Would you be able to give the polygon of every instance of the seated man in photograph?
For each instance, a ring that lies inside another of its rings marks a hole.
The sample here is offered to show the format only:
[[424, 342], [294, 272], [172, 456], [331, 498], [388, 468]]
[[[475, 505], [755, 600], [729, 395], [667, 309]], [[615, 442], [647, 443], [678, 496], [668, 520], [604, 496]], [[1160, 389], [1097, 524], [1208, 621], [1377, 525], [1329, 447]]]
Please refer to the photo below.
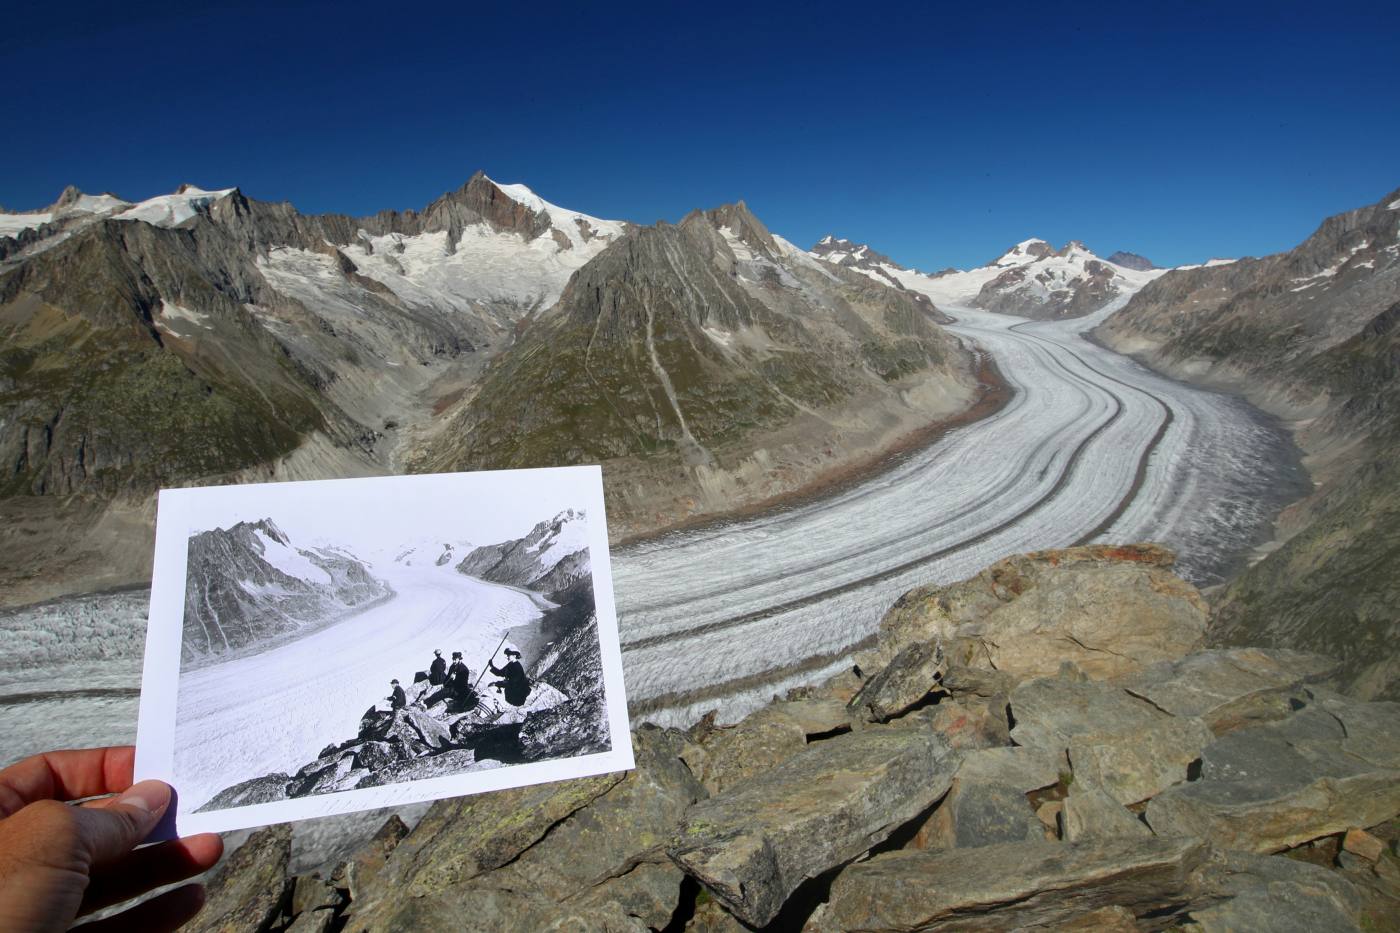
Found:
[[441, 649], [434, 649], [434, 658], [430, 665], [428, 678], [431, 685], [436, 686], [440, 686], [445, 683], [447, 676], [447, 663], [443, 657]]
[[391, 679], [392, 691], [388, 698], [391, 702], [391, 708], [395, 710], [406, 708], [407, 702], [406, 693], [400, 685], [397, 679]]

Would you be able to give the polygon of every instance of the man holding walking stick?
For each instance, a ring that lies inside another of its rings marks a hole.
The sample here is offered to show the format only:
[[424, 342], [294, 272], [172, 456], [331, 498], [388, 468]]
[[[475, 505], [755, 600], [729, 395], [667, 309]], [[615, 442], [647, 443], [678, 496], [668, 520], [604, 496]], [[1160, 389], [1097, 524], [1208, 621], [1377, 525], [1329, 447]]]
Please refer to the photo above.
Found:
[[488, 664], [490, 671], [503, 679], [491, 683], [491, 686], [502, 688], [506, 702], [518, 707], [525, 703], [530, 691], [530, 683], [519, 660], [521, 656], [520, 652], [508, 648], [505, 652], [508, 662], [503, 668], [497, 668], [494, 663], [494, 654]]

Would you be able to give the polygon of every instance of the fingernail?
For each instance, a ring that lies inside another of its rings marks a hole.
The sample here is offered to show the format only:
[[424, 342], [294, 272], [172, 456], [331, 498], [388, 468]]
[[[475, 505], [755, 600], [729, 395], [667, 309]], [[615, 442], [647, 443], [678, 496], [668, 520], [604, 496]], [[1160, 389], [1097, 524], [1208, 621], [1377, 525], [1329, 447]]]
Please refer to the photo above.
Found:
[[149, 813], [154, 813], [164, 808], [169, 802], [171, 791], [169, 786], [162, 781], [149, 780], [138, 783], [122, 793], [116, 798], [115, 803], [134, 807]]

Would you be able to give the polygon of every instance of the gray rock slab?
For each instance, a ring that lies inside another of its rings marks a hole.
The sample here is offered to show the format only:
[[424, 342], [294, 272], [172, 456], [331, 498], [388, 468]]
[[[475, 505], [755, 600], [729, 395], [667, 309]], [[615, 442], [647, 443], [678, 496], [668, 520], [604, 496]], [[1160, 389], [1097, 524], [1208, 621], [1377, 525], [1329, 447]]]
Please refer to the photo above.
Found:
[[1066, 749], [1075, 739], [1086, 741], [1096, 736], [1115, 736], [1136, 734], [1171, 719], [1170, 715], [1117, 687], [1101, 682], [1090, 682], [1058, 677], [1046, 677], [1023, 683], [1013, 690], [1010, 697], [1011, 714], [1014, 722], [1010, 737], [1019, 745]]
[[206, 882], [207, 899], [201, 912], [182, 929], [201, 933], [247, 931], [252, 932], [270, 927], [289, 903], [291, 882], [288, 872], [291, 854], [291, 825], [282, 824], [257, 831], [241, 846], [232, 853]]
[[669, 855], [740, 919], [757, 926], [770, 922], [798, 885], [862, 854], [929, 807], [948, 790], [958, 761], [941, 735], [922, 729], [873, 727], [816, 743], [777, 767], [718, 796], [699, 802], [689, 811]]
[[1281, 933], [1311, 933], [1355, 930], [1365, 904], [1363, 894], [1344, 874], [1312, 864], [1278, 856], [1262, 856], [1230, 851], [1218, 851], [1198, 870], [1195, 885], [1201, 905], [1190, 910], [1190, 918], [1208, 933], [1262, 930]]
[[711, 794], [717, 794], [729, 787], [763, 772], [790, 758], [807, 746], [807, 730], [803, 725], [783, 711], [770, 706], [757, 711], [733, 726], [706, 731], [681, 752], [681, 757]]
[[913, 847], [930, 849], [973, 848], [1001, 843], [1045, 840], [1044, 830], [1024, 792], [1007, 784], [959, 779], [916, 834]]
[[[1205, 836], [1225, 847], [1254, 852], [1273, 852], [1354, 827], [1375, 825], [1400, 814], [1400, 769], [1374, 763], [1391, 761], [1385, 745], [1400, 725], [1388, 718], [1394, 704], [1351, 704], [1348, 710], [1305, 709], [1286, 720], [1243, 729], [1222, 736], [1202, 750], [1201, 780], [1171, 788], [1151, 800], [1146, 811], [1147, 820], [1156, 833]], [[1355, 736], [1339, 717], [1340, 713], [1357, 729]]]
[[1167, 788], [1186, 781], [1190, 767], [1201, 755], [1202, 751], [1215, 737], [1203, 720], [1195, 718], [1168, 718], [1133, 732], [1112, 734], [1098, 733], [1072, 739], [1067, 751], [1076, 784], [1087, 784], [1101, 788], [1122, 804], [1135, 804], [1154, 796]]
[[961, 783], [1002, 783], [1013, 787], [1023, 794], [1055, 785], [1067, 769], [1066, 756], [1050, 748], [1013, 747], [981, 749], [964, 752], [956, 776]]
[[1199, 652], [1175, 662], [1159, 663], [1120, 682], [1125, 688], [1173, 715], [1202, 718], [1217, 735], [1251, 724], [1286, 718], [1292, 712], [1302, 686], [1330, 676], [1338, 667], [1337, 662], [1323, 656], [1279, 649], [1235, 648]]
[[935, 642], [916, 642], [901, 649], [887, 665], [867, 681], [849, 703], [850, 715], [872, 722], [883, 722], [906, 711], [926, 697], [938, 686], [945, 669], [943, 651]]
[[1073, 845], [1049, 842], [1012, 843], [964, 850], [891, 852], [848, 866], [834, 880], [825, 910], [814, 927], [818, 931], [1008, 930], [1036, 926], [1051, 926], [1104, 907], [1121, 906], [1139, 915], [1189, 902], [1192, 873], [1209, 854], [1203, 842], [1185, 839], [1133, 838]]
[[1102, 789], [1095, 787], [1080, 787], [1077, 783], [1062, 804], [1061, 817], [1064, 839], [1068, 842], [1081, 842], [1091, 840], [1152, 836], [1151, 830], [1121, 803]]

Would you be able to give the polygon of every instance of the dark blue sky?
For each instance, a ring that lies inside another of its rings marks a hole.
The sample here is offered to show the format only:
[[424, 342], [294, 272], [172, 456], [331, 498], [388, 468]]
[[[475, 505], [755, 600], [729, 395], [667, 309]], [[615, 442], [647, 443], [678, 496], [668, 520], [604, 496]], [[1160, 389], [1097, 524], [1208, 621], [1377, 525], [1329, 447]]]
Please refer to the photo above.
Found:
[[41, 4], [7, 11], [0, 46], [8, 87], [0, 102], [0, 202], [15, 210], [47, 205], [67, 182], [137, 200], [189, 181], [206, 187], [237, 185], [252, 197], [290, 200], [303, 210], [356, 213], [421, 206], [481, 168], [500, 182], [523, 181], [552, 202], [605, 217], [648, 222], [742, 198], [775, 231], [806, 247], [828, 231], [863, 241], [920, 269], [981, 264], [1024, 236], [1083, 240], [1099, 253], [1131, 249], [1166, 265], [1292, 247], [1329, 214], [1375, 201], [1400, 184], [1400, 19], [1396, 4], [1039, 4], [881, 5], [871, 3], [723, 4], [458, 4], [438, 8], [379, 0], [371, 4], [244, 4], [237, 13], [193, 3]]

